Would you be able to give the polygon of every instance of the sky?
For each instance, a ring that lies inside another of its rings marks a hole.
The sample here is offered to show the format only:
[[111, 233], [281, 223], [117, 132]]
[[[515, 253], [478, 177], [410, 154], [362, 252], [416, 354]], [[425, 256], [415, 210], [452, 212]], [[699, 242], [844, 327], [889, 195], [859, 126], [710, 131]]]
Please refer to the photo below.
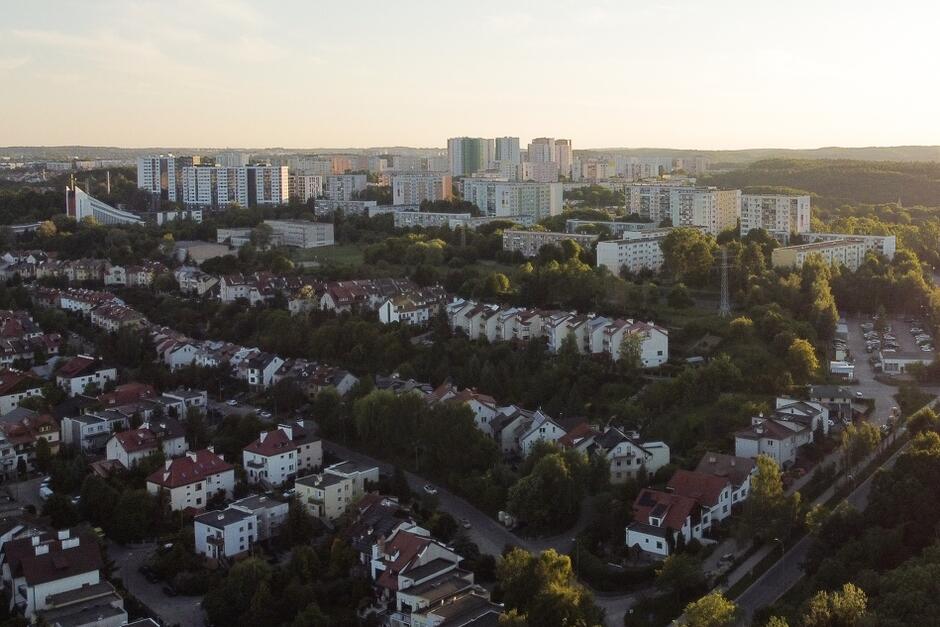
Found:
[[722, 0], [508, 1], [400, 0], [343, 2], [210, 0], [98, 1], [0, 0], [0, 145], [72, 145], [285, 148], [396, 146], [443, 147], [451, 136], [502, 136], [571, 138], [575, 149], [646, 146], [700, 149], [940, 144], [940, 67], [940, 2], [919, 0], [891, 3], [862, 0]]

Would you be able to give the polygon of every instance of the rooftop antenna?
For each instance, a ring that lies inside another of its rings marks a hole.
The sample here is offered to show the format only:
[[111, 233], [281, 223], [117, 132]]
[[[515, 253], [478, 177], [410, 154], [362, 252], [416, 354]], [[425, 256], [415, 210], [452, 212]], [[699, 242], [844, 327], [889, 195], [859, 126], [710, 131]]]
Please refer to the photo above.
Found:
[[106, 194], [110, 197], [111, 191], [110, 170], [106, 171]]
[[719, 317], [731, 317], [731, 308], [728, 278], [728, 264], [727, 251], [726, 247], [721, 247], [721, 284], [719, 310]]

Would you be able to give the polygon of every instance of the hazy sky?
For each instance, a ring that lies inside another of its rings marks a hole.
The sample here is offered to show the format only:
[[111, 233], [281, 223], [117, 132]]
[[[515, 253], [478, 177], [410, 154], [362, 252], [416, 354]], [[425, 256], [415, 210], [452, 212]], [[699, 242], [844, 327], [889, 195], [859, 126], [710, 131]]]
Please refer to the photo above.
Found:
[[940, 144], [940, 4], [935, 1], [733, 0], [623, 0], [607, 2], [396, 0], [243, 2], [239, 0], [86, 1], [0, 0], [0, 145], [75, 144], [133, 146], [351, 147], [389, 145], [444, 146], [448, 136], [572, 137], [575, 148], [626, 146], [718, 148]]

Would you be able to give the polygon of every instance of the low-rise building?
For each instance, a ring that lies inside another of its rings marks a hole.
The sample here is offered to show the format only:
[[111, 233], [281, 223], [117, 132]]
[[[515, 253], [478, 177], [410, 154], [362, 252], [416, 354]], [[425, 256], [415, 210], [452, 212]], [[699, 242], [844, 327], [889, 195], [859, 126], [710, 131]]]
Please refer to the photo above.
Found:
[[313, 471], [322, 465], [322, 442], [307, 431], [301, 421], [279, 425], [275, 430], [262, 432], [259, 437], [243, 449], [243, 464], [250, 483], [259, 483], [267, 487], [279, 486], [307, 472]]
[[411, 228], [415, 227], [430, 228], [438, 228], [449, 227], [451, 220], [468, 220], [472, 217], [470, 213], [458, 213], [415, 211], [403, 211], [399, 210], [394, 212], [393, 217], [394, 228]]
[[865, 241], [859, 238], [849, 238], [829, 241], [818, 241], [813, 243], [782, 247], [774, 249], [771, 254], [771, 260], [774, 268], [787, 269], [800, 269], [808, 258], [818, 256], [828, 265], [841, 265], [853, 271], [857, 270], [863, 263], [869, 246]]
[[598, 240], [599, 236], [595, 234], [586, 234], [564, 233], [543, 231], [504, 230], [502, 236], [502, 247], [504, 251], [520, 253], [523, 257], [530, 258], [537, 256], [541, 248], [546, 245], [560, 245], [565, 241], [573, 241], [583, 248], [591, 249], [594, 243]]
[[90, 390], [102, 390], [106, 384], [117, 380], [117, 372], [116, 368], [104, 365], [103, 360], [87, 355], [78, 355], [64, 363], [56, 372], [56, 384], [71, 397], [86, 393]]
[[296, 492], [300, 501], [312, 515], [321, 520], [332, 523], [348, 511], [355, 502], [366, 494], [367, 485], [379, 481], [379, 471], [377, 467], [360, 465], [350, 461], [344, 461], [329, 466], [321, 473], [298, 478], [295, 483]]
[[791, 466], [796, 460], [797, 451], [800, 447], [813, 441], [813, 430], [804, 424], [794, 421], [769, 418], [765, 418], [761, 415], [753, 418], [750, 426], [735, 433], [735, 456], [740, 457], [755, 459], [760, 455], [767, 455], [783, 468]]
[[170, 508], [175, 511], [188, 509], [199, 510], [204, 509], [208, 500], [220, 492], [230, 499], [234, 489], [234, 467], [226, 462], [211, 448], [187, 452], [184, 456], [166, 461], [164, 467], [151, 474], [147, 480], [147, 491], [155, 495], [162, 489], [169, 493]]
[[283, 246], [305, 248], [310, 248], [334, 245], [334, 228], [332, 223], [307, 221], [303, 220], [265, 220], [264, 224], [272, 228], [271, 243], [276, 246]]
[[874, 235], [852, 234], [807, 232], [800, 235], [804, 243], [827, 242], [831, 242], [849, 240], [860, 240], [862, 241], [866, 251], [872, 251], [893, 261], [896, 251], [897, 244], [895, 235]]
[[626, 527], [626, 546], [632, 550], [663, 558], [669, 556], [675, 549], [680, 537], [687, 543], [694, 539], [701, 540], [703, 536], [702, 520], [703, 508], [696, 500], [685, 496], [646, 488], [642, 490], [633, 504], [633, 522]]
[[41, 380], [21, 372], [10, 370], [2, 370], [0, 374], [0, 415], [6, 414], [19, 406], [20, 402], [28, 398], [42, 396]]
[[98, 453], [105, 450], [107, 442], [113, 433], [125, 430], [130, 426], [128, 416], [115, 410], [99, 411], [64, 417], [61, 422], [61, 433], [62, 443], [84, 453]]
[[160, 451], [168, 458], [178, 457], [186, 452], [185, 431], [179, 422], [172, 418], [165, 417], [151, 423], [144, 423], [138, 428], [116, 433], [107, 441], [106, 450], [106, 459], [118, 461], [126, 468], [131, 469], [148, 456]]
[[195, 544], [195, 552], [212, 560], [221, 561], [247, 554], [257, 539], [258, 522], [256, 515], [230, 507], [224, 510], [209, 511], [194, 518]]
[[636, 433], [627, 434], [619, 428], [608, 426], [603, 433], [591, 432], [585, 434], [579, 441], [571, 443], [575, 448], [591, 455], [601, 455], [608, 460], [610, 468], [610, 480], [613, 485], [623, 483], [630, 479], [635, 479], [641, 471], [651, 478], [661, 468], [670, 463], [670, 450], [667, 444], [661, 441], [642, 441]]
[[756, 473], [756, 464], [753, 459], [718, 453], [708, 452], [701, 459], [696, 469], [696, 473], [704, 473], [727, 479], [731, 485], [731, 504], [732, 508], [746, 500], [749, 496], [750, 492], [751, 477]]

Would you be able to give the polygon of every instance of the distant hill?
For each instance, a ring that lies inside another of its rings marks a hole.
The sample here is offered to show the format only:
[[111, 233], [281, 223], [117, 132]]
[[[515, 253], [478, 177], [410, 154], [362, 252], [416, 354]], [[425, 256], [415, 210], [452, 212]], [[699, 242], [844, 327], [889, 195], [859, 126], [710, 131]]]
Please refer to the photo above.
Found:
[[940, 162], [940, 146], [897, 146], [893, 147], [827, 147], [812, 149], [786, 149], [765, 148], [737, 150], [704, 150], [661, 148], [616, 148], [575, 150], [579, 154], [605, 154], [609, 155], [620, 154], [628, 156], [662, 156], [683, 157], [704, 156], [709, 159], [711, 169], [726, 169], [757, 161], [773, 159], [826, 159], [872, 161], [895, 161]]
[[934, 207], [940, 206], [940, 162], [916, 162], [837, 160], [774, 159], [755, 162], [746, 167], [726, 172], [710, 174], [699, 178], [700, 182], [725, 188], [740, 188], [777, 187], [803, 191], [816, 196], [815, 203], [833, 208], [843, 204], [885, 204], [900, 201], [904, 206], [920, 205]]

